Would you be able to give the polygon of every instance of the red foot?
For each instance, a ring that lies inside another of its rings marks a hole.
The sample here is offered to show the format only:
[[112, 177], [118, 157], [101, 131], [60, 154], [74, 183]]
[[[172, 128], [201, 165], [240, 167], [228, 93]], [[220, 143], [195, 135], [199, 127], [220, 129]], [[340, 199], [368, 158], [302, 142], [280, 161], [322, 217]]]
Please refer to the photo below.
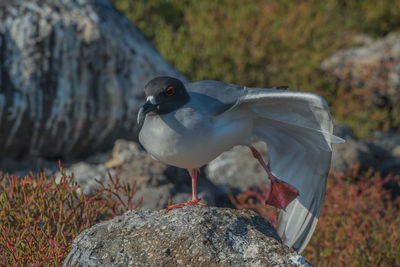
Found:
[[285, 210], [285, 209], [290, 203], [292, 201], [298, 196], [298, 190], [293, 186], [285, 182], [280, 180], [273, 176], [274, 177], [270, 177], [271, 182], [270, 185], [269, 193], [267, 193], [266, 199], [266, 203], [277, 208]]
[[271, 181], [269, 191], [268, 191], [265, 199], [266, 203], [277, 208], [285, 210], [285, 209], [289, 204], [292, 201], [299, 195], [298, 190], [293, 186], [285, 182], [280, 180], [272, 174], [268, 166], [264, 161], [261, 155], [255, 148], [251, 146], [250, 148], [254, 156], [259, 162], [263, 167], [267, 173]]
[[168, 208], [166, 209], [170, 210], [178, 208], [183, 208], [181, 207], [188, 206], [201, 205], [207, 207], [208, 207], [207, 205], [200, 202], [200, 199], [196, 199], [198, 200], [192, 200], [185, 203], [182, 203], [168, 206]]

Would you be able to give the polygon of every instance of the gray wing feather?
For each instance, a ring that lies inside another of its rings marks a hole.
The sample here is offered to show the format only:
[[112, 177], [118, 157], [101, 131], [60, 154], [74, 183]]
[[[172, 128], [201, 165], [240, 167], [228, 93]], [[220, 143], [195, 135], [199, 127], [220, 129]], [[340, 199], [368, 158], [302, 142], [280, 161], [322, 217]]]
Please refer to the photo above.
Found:
[[186, 84], [185, 86], [189, 93], [189, 95], [193, 95], [198, 101], [202, 101], [203, 105], [203, 111], [208, 113], [209, 115], [214, 116], [219, 115], [233, 107], [239, 99], [243, 97], [245, 92], [244, 87], [212, 80], [203, 80], [205, 81], [200, 81]]
[[301, 252], [307, 244], [313, 233], [319, 218], [325, 192], [327, 176], [330, 168], [331, 154], [331, 143], [343, 141], [332, 134], [333, 126], [328, 107], [323, 98], [315, 94], [271, 89], [262, 89], [252, 88], [246, 90], [245, 94], [239, 98], [234, 108], [246, 108], [253, 112], [255, 121], [253, 135], [257, 139], [266, 142], [270, 166], [272, 173], [282, 180], [296, 187], [299, 191], [299, 196], [283, 211], [279, 211], [277, 230], [285, 244]]

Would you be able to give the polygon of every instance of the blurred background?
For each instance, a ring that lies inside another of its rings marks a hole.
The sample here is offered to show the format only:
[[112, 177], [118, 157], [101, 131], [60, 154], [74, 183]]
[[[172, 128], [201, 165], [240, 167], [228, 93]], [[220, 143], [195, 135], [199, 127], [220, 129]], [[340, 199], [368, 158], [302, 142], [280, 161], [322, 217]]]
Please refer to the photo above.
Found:
[[391, 53], [384, 45], [377, 47], [371, 47], [362, 52], [362, 58], [355, 53], [344, 55], [334, 53], [342, 49], [358, 47], [369, 44], [400, 29], [400, 2], [394, 0], [372, 1], [344, 1], [338, 0], [316, 1], [173, 1], [136, 1], [114, 0], [116, 7], [123, 11], [127, 16], [157, 48], [165, 59], [192, 81], [206, 79], [213, 79], [255, 87], [268, 87], [280, 85], [288, 85], [290, 89], [316, 92], [324, 96], [330, 105], [335, 119], [349, 125], [357, 136], [364, 138], [373, 136], [374, 131], [400, 130], [400, 96], [399, 65], [398, 38], [391, 43], [396, 46]]
[[[187, 0], [67, 0], [53, 1], [29, 0], [9, 1], [0, 1], [0, 172], [17, 174], [22, 177], [31, 171], [35, 173], [47, 168], [48, 173], [59, 175], [58, 160], [68, 169], [85, 194], [92, 194], [99, 185], [94, 180], [106, 181], [108, 172], [129, 183], [137, 182], [137, 196], [143, 197], [142, 208], [155, 209], [165, 208], [169, 197], [175, 202], [183, 202], [190, 193], [190, 179], [185, 171], [164, 165], [151, 159], [137, 142], [136, 113], [144, 100], [143, 87], [151, 78], [161, 75], [175, 76], [186, 82], [211, 79], [252, 87], [289, 86], [290, 90], [308, 91], [320, 94], [328, 101], [335, 124], [335, 134], [347, 140], [345, 144], [335, 146], [324, 208], [315, 234], [304, 254], [308, 261], [323, 266], [400, 266], [400, 196], [400, 4], [399, 0], [361, 1], [328, 0], [322, 1], [285, 0], [281, 1]], [[238, 147], [222, 155], [205, 167], [199, 182], [200, 197], [210, 205], [241, 208], [250, 206], [267, 217], [265, 208], [242, 194], [266, 180], [264, 174], [246, 149]], [[266, 154], [265, 145], [257, 144], [258, 148]]]

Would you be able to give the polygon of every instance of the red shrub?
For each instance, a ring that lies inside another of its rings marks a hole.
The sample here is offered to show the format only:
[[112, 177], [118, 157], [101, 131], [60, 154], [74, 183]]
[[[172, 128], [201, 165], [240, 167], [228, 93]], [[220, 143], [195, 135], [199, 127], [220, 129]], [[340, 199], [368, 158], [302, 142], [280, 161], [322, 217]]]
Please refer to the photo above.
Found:
[[[305, 258], [319, 266], [400, 266], [400, 196], [394, 196], [390, 190], [384, 188], [384, 184], [400, 185], [400, 177], [391, 175], [383, 178], [377, 173], [370, 172], [362, 173], [355, 166], [353, 169], [341, 174], [332, 171], [328, 179], [326, 196], [317, 228], [311, 240], [304, 253]], [[262, 215], [268, 217], [274, 217], [274, 210], [270, 207], [264, 207], [259, 200], [262, 196], [266, 189], [262, 187], [257, 191], [250, 191], [231, 198], [232, 203], [239, 208], [251, 208], [256, 210]]]
[[[111, 186], [105, 186], [101, 184], [101, 188], [91, 196], [84, 194], [78, 194], [77, 190], [79, 186], [72, 181], [72, 176], [66, 176], [64, 170], [60, 168], [62, 176], [58, 184], [54, 177], [49, 178], [45, 172], [35, 175], [31, 174], [21, 178], [17, 176], [0, 174], [0, 265], [15, 266], [38, 266], [45, 265], [60, 266], [70, 248], [72, 240], [83, 230], [90, 227], [101, 219], [107, 219], [119, 214], [128, 209], [136, 209], [137, 205], [132, 205], [132, 199], [135, 193], [134, 186], [122, 185], [110, 176]], [[120, 196], [124, 196], [127, 200], [123, 201]]]

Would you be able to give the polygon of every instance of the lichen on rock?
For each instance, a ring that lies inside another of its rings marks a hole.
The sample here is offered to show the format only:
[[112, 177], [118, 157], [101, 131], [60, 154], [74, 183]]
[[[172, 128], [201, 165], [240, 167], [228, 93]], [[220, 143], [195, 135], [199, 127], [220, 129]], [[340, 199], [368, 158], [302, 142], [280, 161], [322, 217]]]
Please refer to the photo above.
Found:
[[73, 243], [71, 251], [63, 265], [75, 263], [79, 266], [235, 266], [303, 266], [299, 259], [303, 259], [295, 251], [282, 244], [274, 228], [267, 219], [250, 210], [240, 210], [195, 206], [189, 206], [181, 209], [154, 211], [130, 211], [109, 221], [100, 223], [81, 233]]

